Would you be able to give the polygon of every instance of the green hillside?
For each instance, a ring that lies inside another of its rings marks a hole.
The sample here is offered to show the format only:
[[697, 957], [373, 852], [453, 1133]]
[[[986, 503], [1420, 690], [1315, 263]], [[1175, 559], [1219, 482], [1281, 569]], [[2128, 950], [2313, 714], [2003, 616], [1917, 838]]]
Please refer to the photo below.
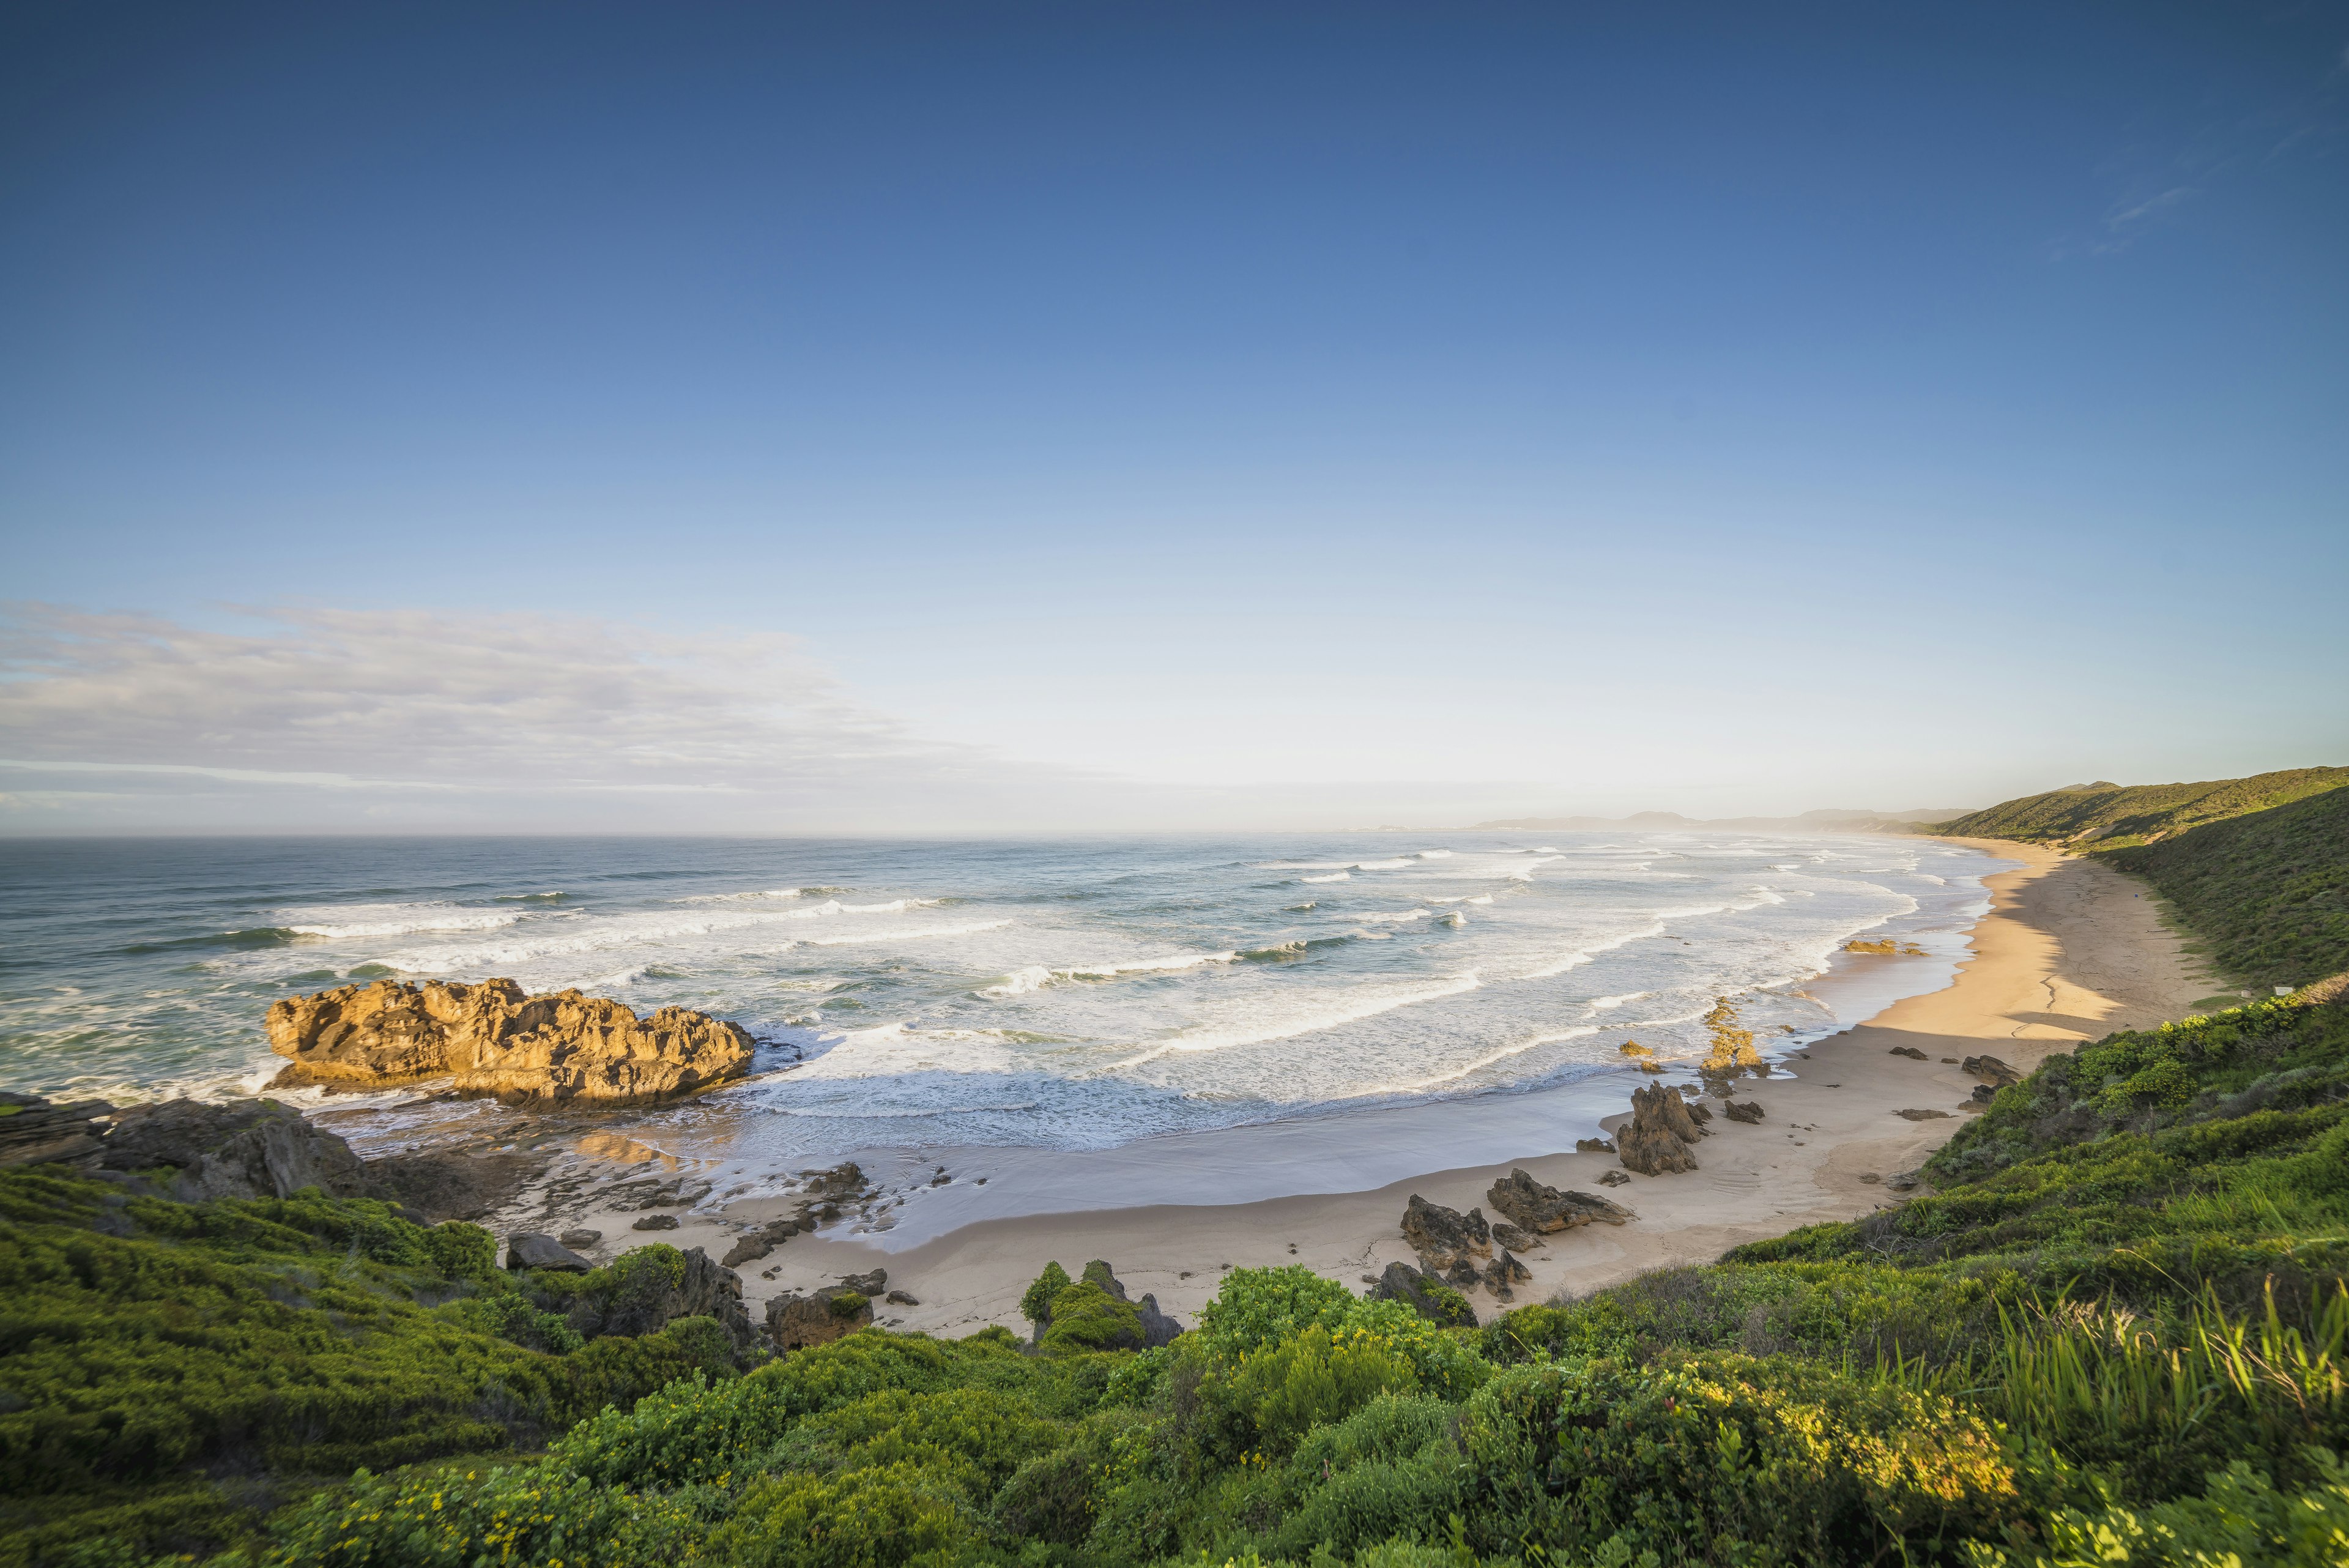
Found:
[[2349, 784], [2349, 767], [2317, 767], [2281, 771], [2242, 779], [2140, 786], [2098, 784], [2063, 789], [2006, 802], [1939, 825], [1933, 831], [1949, 836], [2001, 838], [2044, 844], [2114, 848], [2174, 836], [2205, 824], [2271, 809]]
[[2237, 981], [2263, 986], [2303, 984], [2349, 968], [2349, 767], [2288, 770], [2240, 780], [2136, 787], [2097, 786], [2051, 792], [2002, 804], [1931, 829], [1937, 834], [2051, 844], [2088, 853], [2147, 879], [2174, 908], [2221, 969]]

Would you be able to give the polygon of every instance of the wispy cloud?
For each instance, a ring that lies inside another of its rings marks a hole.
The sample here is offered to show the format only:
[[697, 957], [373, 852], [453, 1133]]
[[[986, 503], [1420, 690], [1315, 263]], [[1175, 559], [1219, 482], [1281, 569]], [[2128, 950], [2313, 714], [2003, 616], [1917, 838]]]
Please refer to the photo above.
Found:
[[742, 822], [773, 809], [793, 819], [885, 821], [891, 800], [918, 794], [933, 808], [957, 794], [988, 796], [1075, 775], [1022, 766], [974, 748], [930, 742], [856, 701], [790, 636], [721, 632], [678, 634], [536, 615], [278, 608], [242, 611], [265, 628], [244, 634], [200, 629], [151, 616], [99, 614], [49, 605], [16, 605], [0, 624], [0, 758], [17, 779], [38, 774], [51, 798], [76, 774], [116, 799], [126, 787], [373, 795], [414, 802], [419, 794], [530, 798], [562, 817], [620, 795], [737, 797]]

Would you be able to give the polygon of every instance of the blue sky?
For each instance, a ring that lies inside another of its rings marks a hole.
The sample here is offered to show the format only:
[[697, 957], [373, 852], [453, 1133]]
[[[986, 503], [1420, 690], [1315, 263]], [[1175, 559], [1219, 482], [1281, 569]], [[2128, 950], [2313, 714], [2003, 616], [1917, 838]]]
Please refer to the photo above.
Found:
[[2153, 781], [2349, 759], [2349, 651], [2338, 607], [2349, 531], [2349, 6], [167, 6], [23, 5], [0, 27], [0, 593], [16, 603], [0, 688], [0, 831], [172, 826], [939, 828], [1430, 824], [1537, 811], [1961, 805], [2092, 776]]

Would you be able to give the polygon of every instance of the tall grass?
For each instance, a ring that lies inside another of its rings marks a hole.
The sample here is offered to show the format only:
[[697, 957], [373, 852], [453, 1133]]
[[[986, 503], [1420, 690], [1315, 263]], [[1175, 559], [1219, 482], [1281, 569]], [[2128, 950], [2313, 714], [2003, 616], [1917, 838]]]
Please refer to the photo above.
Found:
[[2084, 1458], [2143, 1445], [2176, 1443], [2218, 1423], [2250, 1430], [2275, 1451], [2310, 1441], [2349, 1396], [2349, 1287], [2333, 1285], [2332, 1298], [2313, 1302], [2308, 1333], [2284, 1324], [2270, 1280], [2261, 1311], [2233, 1317], [2207, 1289], [2179, 1333], [2167, 1336], [2150, 1321], [2119, 1305], [2064, 1300], [2001, 1311], [2001, 1340], [1987, 1357], [1990, 1381], [1971, 1392], [2018, 1438]]

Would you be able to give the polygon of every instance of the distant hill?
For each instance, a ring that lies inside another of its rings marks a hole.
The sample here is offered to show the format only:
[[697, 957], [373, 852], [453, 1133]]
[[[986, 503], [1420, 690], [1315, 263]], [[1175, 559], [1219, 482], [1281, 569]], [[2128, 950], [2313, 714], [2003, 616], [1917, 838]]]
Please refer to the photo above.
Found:
[[2349, 768], [2323, 767], [2271, 773], [2247, 779], [2132, 787], [2101, 784], [2055, 791], [2004, 803], [1941, 825], [1935, 832], [1955, 836], [2005, 838], [2080, 849], [2147, 879], [2207, 944], [2210, 957], [2234, 977], [2261, 985], [2300, 985], [2349, 969]]
[[1911, 825], [1938, 823], [1966, 815], [1968, 807], [1892, 812], [1830, 808], [1811, 811], [1794, 817], [1741, 817], [1723, 819], [1692, 819], [1673, 812], [1644, 812], [1619, 818], [1581, 816], [1491, 820], [1472, 825], [1475, 829], [1532, 831], [1641, 830], [1854, 831], [1908, 831]]
[[2007, 802], [1941, 823], [1935, 831], [1951, 836], [1989, 837], [2072, 846], [2093, 843], [2102, 849], [2155, 842], [2204, 824], [2279, 807], [2349, 784], [2349, 767], [2318, 767], [2270, 773], [2244, 779], [2125, 787], [2105, 783], [2067, 787]]

